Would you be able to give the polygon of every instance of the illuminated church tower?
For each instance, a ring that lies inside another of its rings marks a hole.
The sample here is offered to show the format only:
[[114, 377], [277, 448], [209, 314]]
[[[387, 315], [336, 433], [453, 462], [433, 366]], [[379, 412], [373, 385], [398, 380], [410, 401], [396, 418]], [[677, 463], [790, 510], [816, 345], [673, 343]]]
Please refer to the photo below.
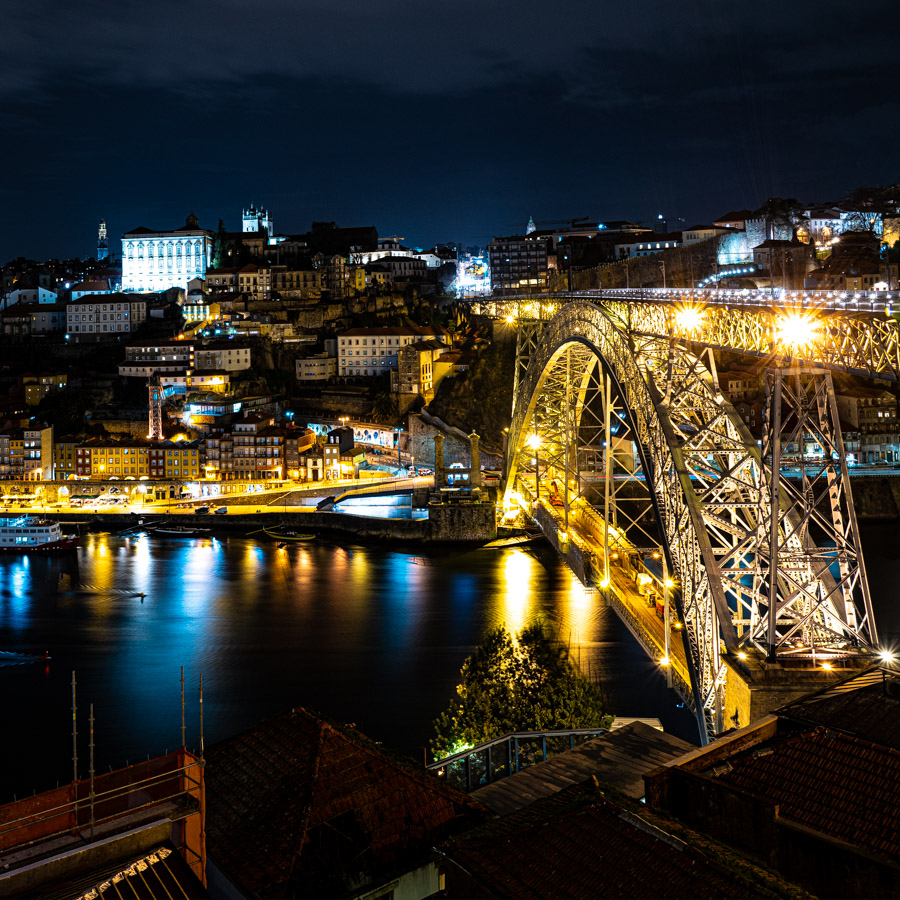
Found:
[[109, 255], [109, 251], [106, 225], [105, 220], [101, 219], [99, 225], [98, 231], [97, 260], [100, 261], [107, 259]]
[[244, 233], [253, 232], [258, 232], [265, 229], [269, 237], [272, 237], [274, 233], [273, 224], [267, 210], [263, 208], [257, 208], [252, 203], [249, 209], [244, 209], [242, 219]]

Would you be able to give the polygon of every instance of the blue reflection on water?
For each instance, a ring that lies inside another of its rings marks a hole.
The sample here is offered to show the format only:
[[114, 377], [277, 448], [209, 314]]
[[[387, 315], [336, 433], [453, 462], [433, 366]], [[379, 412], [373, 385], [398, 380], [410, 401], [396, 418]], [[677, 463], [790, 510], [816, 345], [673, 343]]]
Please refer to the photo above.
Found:
[[430, 735], [430, 723], [452, 698], [461, 663], [489, 629], [504, 622], [514, 630], [542, 617], [564, 638], [573, 634], [580, 653], [595, 666], [618, 713], [634, 715], [674, 715], [675, 700], [615, 616], [573, 596], [573, 576], [553, 553], [537, 558], [517, 550], [410, 553], [322, 540], [283, 547], [242, 537], [162, 540], [145, 536], [88, 535], [75, 557], [0, 559], [0, 649], [53, 654], [49, 670], [39, 664], [1, 669], [0, 714], [19, 731], [20, 742], [0, 742], [0, 803], [12, 789], [43, 788], [70, 777], [71, 671], [77, 671], [79, 708], [95, 703], [98, 760], [115, 766], [175, 747], [180, 740], [180, 666], [186, 667], [189, 746], [196, 746], [199, 737], [197, 684], [204, 677], [206, 740], [214, 742], [294, 705], [305, 705], [342, 721], [353, 722], [372, 737], [415, 756]]

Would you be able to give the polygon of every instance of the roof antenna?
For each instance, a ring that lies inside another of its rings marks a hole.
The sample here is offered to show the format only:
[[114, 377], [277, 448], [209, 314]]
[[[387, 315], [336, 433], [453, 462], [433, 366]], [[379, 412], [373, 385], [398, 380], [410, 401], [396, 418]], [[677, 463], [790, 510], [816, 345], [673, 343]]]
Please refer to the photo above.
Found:
[[200, 715], [200, 757], [203, 758], [204, 754], [204, 741], [203, 718], [203, 685], [202, 674], [201, 672], [199, 682], [199, 693]]
[[77, 742], [76, 699], [76, 679], [75, 672], [73, 669], [71, 682], [72, 692], [72, 726], [73, 748], [73, 782], [78, 782]]
[[181, 669], [180, 683], [181, 687], [181, 746], [183, 751], [185, 748], [185, 698], [184, 689], [185, 685], [184, 672], [184, 668], [182, 664]]

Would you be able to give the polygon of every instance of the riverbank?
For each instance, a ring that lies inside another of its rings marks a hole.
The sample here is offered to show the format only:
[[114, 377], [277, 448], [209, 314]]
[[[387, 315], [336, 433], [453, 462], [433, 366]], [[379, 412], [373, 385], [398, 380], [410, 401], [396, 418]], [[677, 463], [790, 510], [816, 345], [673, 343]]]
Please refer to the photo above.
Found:
[[876, 522], [900, 519], [900, 472], [897, 476], [889, 475], [853, 476], [850, 481], [854, 505], [858, 520]]
[[307, 509], [287, 508], [217, 516], [212, 514], [199, 515], [180, 511], [176, 514], [145, 512], [80, 513], [65, 511], [58, 515], [63, 524], [83, 526], [92, 530], [120, 532], [163, 523], [176, 524], [180, 527], [208, 529], [212, 531], [246, 534], [281, 525], [303, 532], [360, 539], [399, 542], [419, 542], [428, 544], [461, 543], [484, 543], [495, 539], [497, 535], [495, 506], [490, 503], [455, 503], [429, 505], [427, 519], [383, 518]]

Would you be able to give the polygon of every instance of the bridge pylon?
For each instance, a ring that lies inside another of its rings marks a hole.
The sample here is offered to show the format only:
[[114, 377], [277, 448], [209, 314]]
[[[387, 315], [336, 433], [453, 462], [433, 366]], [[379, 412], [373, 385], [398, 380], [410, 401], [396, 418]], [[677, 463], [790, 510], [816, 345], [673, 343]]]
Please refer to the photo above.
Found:
[[[765, 494], [761, 494], [759, 552], [762, 563], [759, 604], [741, 641], [763, 651], [771, 662], [778, 658], [827, 661], [857, 653], [860, 648], [877, 646], [878, 641], [831, 372], [821, 367], [796, 365], [769, 369], [766, 373], [766, 398], [761, 458]], [[773, 527], [771, 511], [778, 511], [778, 527]]]

